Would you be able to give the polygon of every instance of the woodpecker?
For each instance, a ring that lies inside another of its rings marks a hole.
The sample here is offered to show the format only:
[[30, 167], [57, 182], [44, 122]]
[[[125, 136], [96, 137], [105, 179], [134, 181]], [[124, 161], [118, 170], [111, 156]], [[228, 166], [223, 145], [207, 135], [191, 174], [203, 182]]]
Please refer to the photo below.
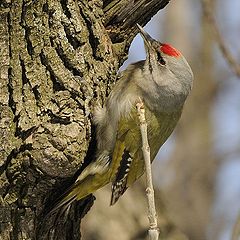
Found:
[[94, 192], [108, 183], [112, 183], [112, 194], [110, 204], [115, 204], [119, 198], [126, 190], [130, 186], [144, 173], [144, 162], [143, 158], [141, 136], [136, 107], [136, 103], [140, 97], [144, 104], [147, 124], [148, 124], [148, 138], [151, 154], [151, 162], [153, 160], [160, 148], [173, 131], [181, 115], [185, 101], [192, 87], [193, 75], [191, 68], [182, 54], [176, 49], [169, 44], [159, 42], [155, 40], [137, 24], [141, 37], [143, 38], [146, 51], [146, 59], [135, 63], [128, 66], [126, 70], [122, 72], [117, 76], [118, 80], [107, 100], [104, 107], [95, 109], [94, 116], [94, 121], [97, 131], [97, 152], [95, 160], [90, 163], [83, 171], [61, 200], [57, 203], [56, 208], [63, 206], [68, 206], [75, 200], [79, 200]]

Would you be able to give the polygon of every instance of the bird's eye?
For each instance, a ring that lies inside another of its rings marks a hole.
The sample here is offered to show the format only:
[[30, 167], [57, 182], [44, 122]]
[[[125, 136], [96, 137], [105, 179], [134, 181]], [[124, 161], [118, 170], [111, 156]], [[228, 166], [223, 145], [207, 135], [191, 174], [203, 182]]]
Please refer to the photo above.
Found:
[[165, 65], [167, 63], [165, 61], [159, 52], [157, 52], [157, 58], [158, 62], [162, 65]]

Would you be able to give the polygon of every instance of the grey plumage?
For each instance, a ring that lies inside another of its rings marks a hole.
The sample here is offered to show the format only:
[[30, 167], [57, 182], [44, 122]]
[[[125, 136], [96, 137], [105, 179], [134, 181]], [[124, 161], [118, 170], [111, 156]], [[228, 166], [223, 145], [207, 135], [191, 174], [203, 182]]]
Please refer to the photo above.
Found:
[[117, 82], [109, 96], [104, 106], [96, 108], [94, 114], [94, 123], [97, 129], [97, 139], [98, 149], [96, 158], [82, 173], [65, 197], [59, 204], [62, 205], [73, 199], [79, 200], [110, 182], [113, 182], [111, 204], [114, 204], [129, 186], [144, 173], [144, 164], [141, 147], [141, 137], [136, 109], [136, 102], [140, 97], [144, 102], [148, 127], [148, 135], [151, 152], [151, 161], [153, 160], [159, 149], [173, 131], [181, 115], [182, 109], [186, 99], [192, 87], [193, 78], [193, 74], [189, 65], [181, 53], [168, 44], [163, 44], [153, 39], [138, 25], [141, 34], [144, 40], [147, 55], [145, 60], [129, 65], [126, 70], [119, 74]]

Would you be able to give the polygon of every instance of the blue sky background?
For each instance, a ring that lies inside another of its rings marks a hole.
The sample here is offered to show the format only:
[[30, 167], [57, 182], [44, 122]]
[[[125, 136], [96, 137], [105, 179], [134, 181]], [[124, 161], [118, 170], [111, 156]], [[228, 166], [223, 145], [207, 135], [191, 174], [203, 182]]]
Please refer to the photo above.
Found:
[[[240, 117], [240, 79], [237, 78], [229, 67], [216, 45], [214, 49], [214, 60], [216, 76], [222, 77], [215, 80], [220, 82], [220, 92], [217, 96], [211, 114], [214, 136], [213, 135], [214, 145], [214, 150], [216, 154], [222, 157], [218, 173], [216, 177], [214, 207], [212, 213], [212, 217], [214, 222], [225, 220], [218, 239], [221, 240], [226, 240], [230, 239], [233, 224], [240, 209]], [[220, 29], [228, 46], [233, 54], [240, 63], [240, 46], [239, 42], [240, 36], [240, 0], [226, 1], [218, 0], [215, 15]], [[200, 24], [200, 14], [201, 14], [199, 2], [187, 0], [182, 2], [188, 5], [190, 13], [189, 25], [185, 27], [191, 27], [193, 32], [192, 36], [193, 46], [199, 45], [198, 29]], [[167, 8], [163, 11], [160, 11], [144, 28], [153, 37], [162, 41], [166, 41], [161, 25], [164, 21], [165, 15]], [[142, 40], [138, 33], [131, 46], [129, 52], [129, 57], [120, 70], [123, 70], [128, 64], [145, 58], [145, 54]], [[161, 150], [160, 158], [163, 163], [167, 160], [174, 142], [174, 137], [171, 137]], [[208, 231], [208, 239], [213, 240], [212, 236], [214, 235], [211, 224]], [[171, 43], [171, 38], [166, 40]], [[182, 46], [177, 46], [180, 50]], [[171, 3], [174, 5], [174, 1]]]

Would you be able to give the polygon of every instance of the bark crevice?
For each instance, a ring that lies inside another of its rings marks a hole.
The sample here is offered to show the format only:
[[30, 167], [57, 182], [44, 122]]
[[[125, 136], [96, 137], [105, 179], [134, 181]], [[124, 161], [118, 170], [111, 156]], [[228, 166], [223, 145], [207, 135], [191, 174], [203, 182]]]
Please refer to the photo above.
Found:
[[[123, 18], [123, 10], [113, 7], [114, 4], [126, 3], [126, 1], [104, 1], [105, 11], [101, 1], [43, 0], [36, 1], [12, 0], [10, 4], [5, 1], [0, 3], [0, 33], [0, 43], [5, 55], [0, 60], [2, 89], [0, 109], [1, 122], [0, 129], [0, 178], [1, 182], [0, 191], [2, 196], [0, 210], [4, 208], [7, 214], [3, 214], [0, 227], [2, 239], [46, 239], [71, 240], [80, 239], [79, 229], [81, 220], [93, 203], [93, 195], [78, 204], [74, 204], [64, 219], [55, 225], [54, 217], [46, 218], [46, 209], [54, 203], [59, 195], [94, 158], [96, 144], [94, 134], [94, 128], [91, 124], [92, 116], [92, 111], [95, 105], [104, 102], [115, 80], [120, 63], [127, 55], [126, 51], [135, 34], [133, 19], [142, 18], [142, 14], [138, 7], [130, 26], [126, 20], [121, 26], [118, 18]], [[105, 9], [112, 2], [111, 8]], [[127, 10], [131, 6], [127, 2]], [[121, 44], [112, 44], [115, 36], [115, 43]]]

